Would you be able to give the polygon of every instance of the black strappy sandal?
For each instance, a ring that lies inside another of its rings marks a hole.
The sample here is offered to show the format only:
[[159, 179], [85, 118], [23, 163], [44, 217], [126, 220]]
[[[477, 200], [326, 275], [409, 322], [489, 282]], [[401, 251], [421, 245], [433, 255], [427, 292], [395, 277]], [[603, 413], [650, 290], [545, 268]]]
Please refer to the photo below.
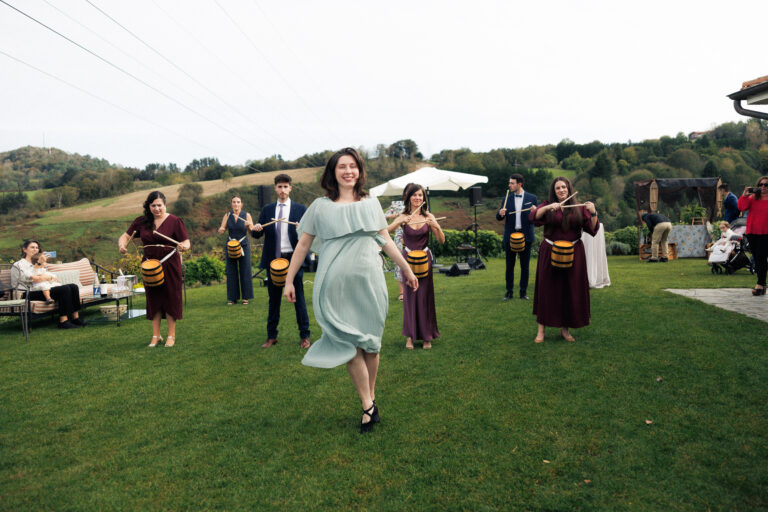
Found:
[[374, 426], [373, 415], [376, 410], [376, 406], [372, 405], [368, 410], [362, 409], [362, 413], [369, 416], [371, 419], [368, 423], [363, 423], [361, 419], [360, 429], [360, 433], [372, 432]]
[[380, 417], [378, 408], [375, 400], [373, 400], [374, 412], [373, 410], [372, 421], [375, 423], [380, 423]]

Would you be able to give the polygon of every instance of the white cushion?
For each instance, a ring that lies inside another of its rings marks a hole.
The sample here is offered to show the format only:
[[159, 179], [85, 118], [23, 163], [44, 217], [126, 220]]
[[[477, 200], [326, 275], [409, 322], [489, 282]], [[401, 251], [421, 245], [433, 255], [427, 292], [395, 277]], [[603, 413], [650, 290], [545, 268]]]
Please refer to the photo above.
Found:
[[50, 272], [58, 278], [61, 284], [75, 284], [80, 286], [80, 274], [79, 270], [67, 270], [63, 271]]

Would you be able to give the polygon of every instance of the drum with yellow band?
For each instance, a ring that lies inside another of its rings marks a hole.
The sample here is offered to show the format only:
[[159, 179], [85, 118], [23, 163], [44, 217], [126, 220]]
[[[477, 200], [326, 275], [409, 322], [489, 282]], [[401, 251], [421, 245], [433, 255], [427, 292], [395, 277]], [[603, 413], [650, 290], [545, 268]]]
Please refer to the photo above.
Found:
[[243, 257], [243, 250], [240, 241], [234, 239], [227, 242], [227, 253], [230, 259], [237, 259]]
[[288, 259], [282, 258], [275, 258], [270, 264], [270, 278], [273, 285], [279, 287], [284, 287], [289, 265], [290, 263]]
[[427, 277], [429, 273], [428, 252], [421, 250], [415, 250], [407, 253], [406, 260], [417, 278], [420, 279]]
[[553, 267], [563, 269], [568, 269], [573, 266], [574, 256], [574, 242], [566, 241], [556, 241], [552, 243], [551, 261]]
[[164, 273], [161, 261], [154, 259], [147, 259], [141, 263], [142, 280], [145, 287], [153, 288], [158, 287], [164, 284]]
[[517, 232], [510, 234], [510, 250], [513, 252], [525, 252], [525, 237], [523, 233]]

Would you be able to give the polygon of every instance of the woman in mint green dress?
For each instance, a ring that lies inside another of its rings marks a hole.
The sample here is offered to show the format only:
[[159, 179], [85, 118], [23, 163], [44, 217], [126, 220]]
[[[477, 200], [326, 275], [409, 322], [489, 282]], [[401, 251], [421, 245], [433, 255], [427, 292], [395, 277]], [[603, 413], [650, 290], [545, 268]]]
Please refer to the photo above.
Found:
[[344, 148], [330, 158], [321, 179], [321, 185], [326, 191], [327, 197], [316, 199], [306, 211], [298, 228], [300, 238], [291, 259], [284, 294], [290, 302], [296, 301], [293, 280], [310, 248], [319, 253], [319, 263], [313, 287], [313, 305], [315, 317], [322, 331], [322, 337], [311, 346], [301, 362], [307, 366], [330, 368], [345, 364], [361, 400], [363, 412], [360, 427], [361, 433], [371, 431], [374, 423], [381, 421], [375, 398], [375, 384], [379, 362], [379, 354], [388, 306], [387, 288], [378, 251], [379, 246], [402, 269], [407, 285], [416, 290], [419, 282], [388, 234], [386, 220], [377, 199], [368, 197], [364, 190], [365, 174], [362, 160], [353, 148]]

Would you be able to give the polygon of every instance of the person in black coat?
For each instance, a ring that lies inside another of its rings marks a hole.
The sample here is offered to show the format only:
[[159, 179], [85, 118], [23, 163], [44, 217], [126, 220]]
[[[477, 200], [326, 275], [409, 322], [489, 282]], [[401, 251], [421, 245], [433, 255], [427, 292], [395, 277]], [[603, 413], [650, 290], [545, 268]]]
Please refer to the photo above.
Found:
[[[519, 286], [520, 298], [528, 300], [527, 291], [529, 279], [529, 265], [531, 248], [535, 242], [534, 227], [529, 218], [528, 212], [518, 212], [522, 210], [537, 206], [538, 202], [536, 195], [523, 191], [523, 177], [520, 173], [510, 175], [509, 184], [510, 193], [495, 216], [498, 221], [505, 220], [505, 226], [503, 240], [503, 244], [506, 257], [506, 291], [504, 301], [514, 297], [514, 266], [519, 255], [521, 273]], [[521, 252], [515, 252], [510, 249], [510, 235], [517, 232], [523, 233], [525, 238], [525, 249]]]
[[[265, 236], [260, 268], [269, 270], [270, 264], [275, 258], [284, 258], [290, 261], [293, 252], [298, 242], [296, 226], [307, 209], [304, 205], [291, 201], [289, 196], [292, 189], [292, 178], [286, 174], [279, 174], [274, 179], [274, 189], [279, 201], [267, 205], [262, 208], [258, 221], [252, 228], [252, 234], [256, 239]], [[274, 285], [268, 271], [269, 308], [267, 326], [267, 339], [261, 348], [268, 348], [277, 343], [278, 329], [283, 288]], [[296, 295], [295, 310], [301, 340], [300, 346], [305, 349], [310, 347], [310, 339], [309, 320], [304, 297], [303, 280], [303, 271], [299, 270], [293, 282]], [[275, 222], [266, 226], [274, 219], [285, 219], [290, 222]]]

